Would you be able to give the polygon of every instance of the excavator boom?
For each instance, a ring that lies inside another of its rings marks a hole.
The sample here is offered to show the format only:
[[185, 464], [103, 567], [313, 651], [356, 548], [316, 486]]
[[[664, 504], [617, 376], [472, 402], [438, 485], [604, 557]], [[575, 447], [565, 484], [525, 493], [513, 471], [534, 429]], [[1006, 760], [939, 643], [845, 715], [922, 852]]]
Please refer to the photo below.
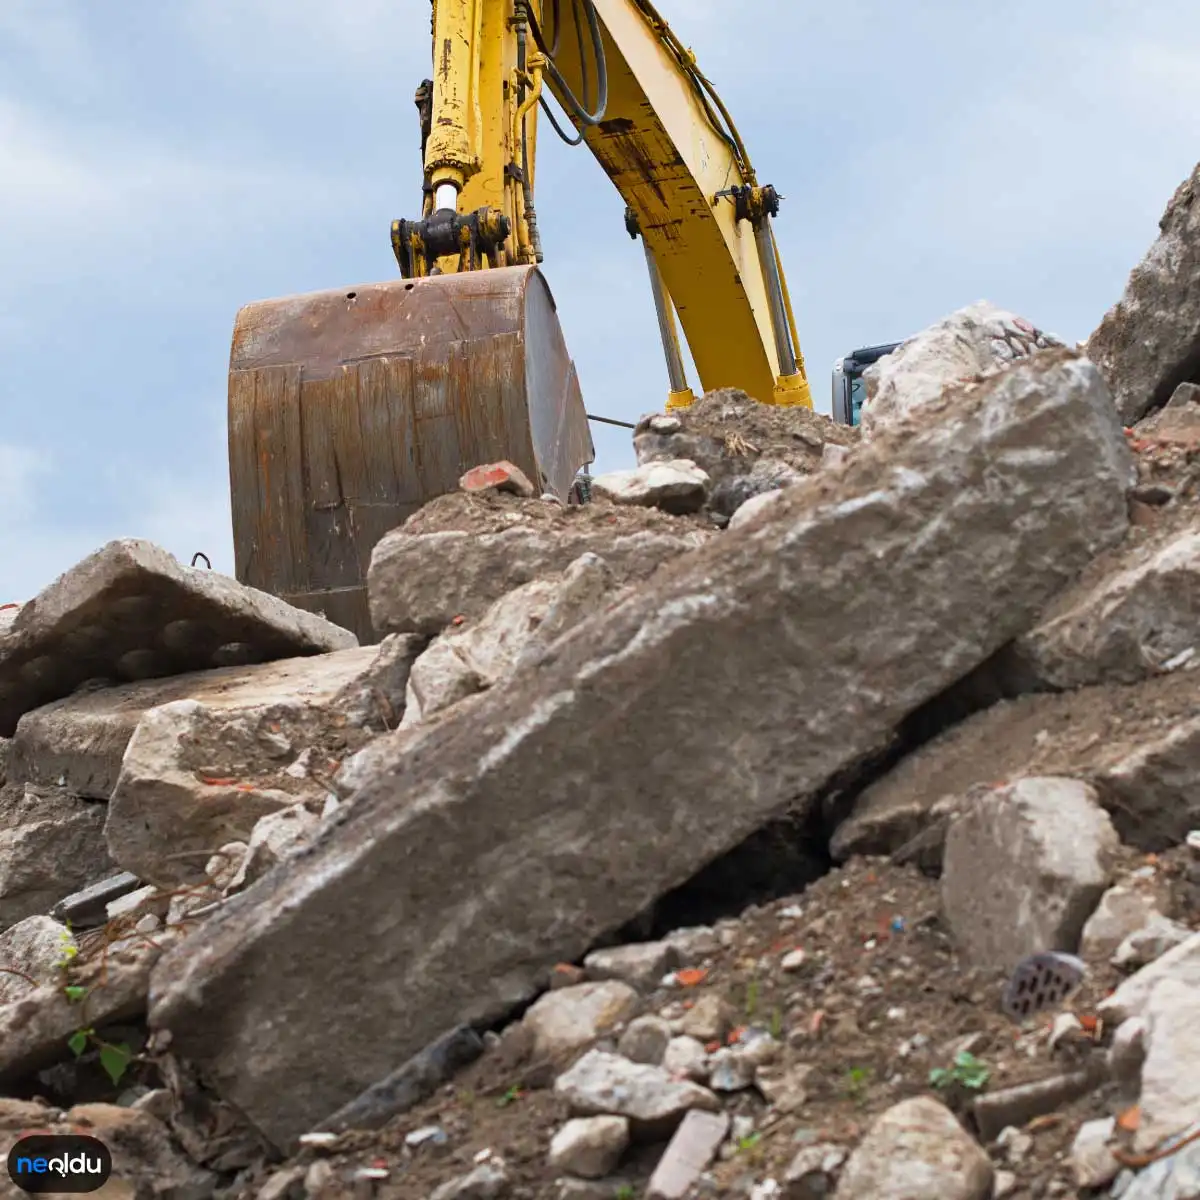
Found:
[[[643, 243], [667, 366], [669, 408], [692, 403], [675, 320], [679, 319], [703, 389], [738, 386], [765, 404], [812, 404], [772, 225], [781, 198], [756, 178], [743, 143], [715, 91], [649, 0], [432, 0], [433, 72], [416, 90], [423, 174], [420, 214], [392, 222], [391, 241], [401, 278], [249, 304], [238, 313], [229, 364], [229, 447], [237, 579], [324, 615], [374, 642], [364, 586], [371, 553], [380, 537], [479, 463], [508, 458], [557, 499], [567, 501], [576, 472], [594, 458], [582, 396], [545, 279], [534, 187], [539, 110], [566, 140], [586, 145], [625, 202], [624, 228]], [[591, 242], [602, 232], [579, 219], [572, 236]], [[555, 118], [551, 97], [567, 114]]]

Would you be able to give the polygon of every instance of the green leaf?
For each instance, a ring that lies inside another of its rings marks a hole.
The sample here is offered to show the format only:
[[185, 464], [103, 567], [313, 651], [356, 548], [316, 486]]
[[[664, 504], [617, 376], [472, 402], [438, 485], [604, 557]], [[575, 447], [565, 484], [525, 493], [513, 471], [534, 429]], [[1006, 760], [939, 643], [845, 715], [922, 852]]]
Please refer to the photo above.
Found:
[[929, 1078], [930, 1085], [936, 1088], [940, 1088], [949, 1080], [950, 1072], [944, 1068], [935, 1068], [930, 1071]]
[[72, 1002], [77, 1002], [83, 999], [87, 994], [88, 990], [85, 986], [69, 985], [64, 987], [64, 992], [68, 1000]]
[[88, 1042], [88, 1031], [80, 1030], [72, 1034], [68, 1041], [68, 1046], [77, 1058], [83, 1053], [87, 1046]]
[[101, 1047], [100, 1054], [100, 1062], [102, 1067], [110, 1077], [114, 1085], [118, 1084], [128, 1068], [132, 1057], [132, 1052], [128, 1044], [106, 1044]]

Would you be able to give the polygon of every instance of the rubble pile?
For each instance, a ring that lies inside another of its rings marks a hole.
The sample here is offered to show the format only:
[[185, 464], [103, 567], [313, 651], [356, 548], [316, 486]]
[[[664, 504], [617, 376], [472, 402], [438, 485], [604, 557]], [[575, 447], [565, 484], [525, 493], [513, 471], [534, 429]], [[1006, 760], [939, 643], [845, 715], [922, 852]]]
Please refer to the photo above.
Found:
[[1065, 1196], [1176, 1200], [1200, 1194], [1200, 589], [1200, 235], [1193, 199], [1200, 168], [1171, 201], [1158, 240], [1088, 344], [1072, 349], [1017, 315], [983, 302], [956, 311], [871, 368], [862, 431], [725, 390], [636, 426], [637, 468], [595, 477], [587, 503], [559, 504], [506, 462], [481, 464], [376, 545], [367, 584], [377, 644], [137, 540], [107, 545], [25, 604], [0, 609], [0, 1113], [5, 1132], [90, 1132], [108, 1146], [125, 1196], [204, 1200], [923, 1200], [1030, 1200]]

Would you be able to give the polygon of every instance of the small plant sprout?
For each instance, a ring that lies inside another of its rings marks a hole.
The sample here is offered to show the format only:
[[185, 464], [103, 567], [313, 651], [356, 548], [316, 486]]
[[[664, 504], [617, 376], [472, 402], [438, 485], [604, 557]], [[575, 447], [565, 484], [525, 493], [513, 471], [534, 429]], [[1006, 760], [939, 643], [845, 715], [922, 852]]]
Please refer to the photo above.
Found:
[[846, 1073], [846, 1081], [845, 1090], [848, 1097], [857, 1101], [862, 1101], [871, 1076], [871, 1071], [869, 1067], [855, 1066]]
[[981, 1061], [967, 1051], [961, 1051], [956, 1055], [952, 1066], [948, 1068], [935, 1068], [930, 1072], [929, 1081], [932, 1087], [942, 1091], [954, 1085], [969, 1091], [980, 1091], [985, 1087], [990, 1077], [990, 1069]]

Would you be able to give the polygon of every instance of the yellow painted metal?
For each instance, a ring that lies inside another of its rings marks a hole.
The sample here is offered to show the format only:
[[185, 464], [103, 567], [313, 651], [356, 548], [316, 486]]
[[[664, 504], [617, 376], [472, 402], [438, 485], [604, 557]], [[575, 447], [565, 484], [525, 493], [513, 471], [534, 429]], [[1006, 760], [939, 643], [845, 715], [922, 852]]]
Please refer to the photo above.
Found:
[[[733, 202], [715, 196], [733, 187], [757, 183], [739, 138], [732, 147], [713, 127], [693, 82], [681, 64], [678, 43], [647, 0], [593, 0], [602, 23], [609, 78], [609, 104], [601, 124], [585, 132], [586, 143], [634, 213], [673, 300], [704, 390], [727, 386], [742, 388], [764, 404], [806, 395], [807, 379], [781, 379], [763, 273], [750, 223], [737, 221]], [[571, 4], [563, 3], [563, 31], [555, 63], [576, 94], [581, 94], [582, 76]]]
[[479, 171], [482, 156], [479, 49], [482, 43], [482, 17], [489, 0], [435, 0], [433, 18], [433, 110], [435, 115], [426, 146], [425, 167], [433, 184], [451, 183], [461, 190], [468, 178]]
[[677, 391], [673, 391], [668, 394], [668, 398], [666, 406], [667, 410], [687, 408], [694, 404], [696, 398], [691, 388], [687, 388]]

